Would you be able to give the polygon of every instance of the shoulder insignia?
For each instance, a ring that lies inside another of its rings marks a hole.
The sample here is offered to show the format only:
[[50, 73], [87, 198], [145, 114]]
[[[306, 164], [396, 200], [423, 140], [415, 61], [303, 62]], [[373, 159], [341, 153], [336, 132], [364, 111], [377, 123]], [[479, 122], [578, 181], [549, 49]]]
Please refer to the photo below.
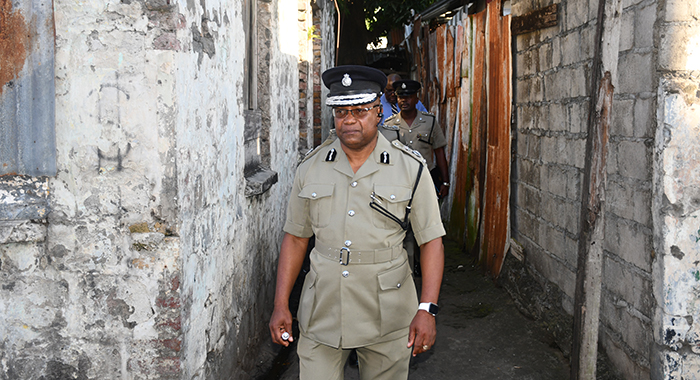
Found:
[[402, 151], [418, 161], [427, 166], [427, 162], [417, 150], [414, 150], [407, 146], [397, 140], [393, 140], [391, 143], [394, 147]]
[[336, 152], [335, 148], [331, 148], [333, 149], [329, 150], [327, 155], [325, 159], [325, 161], [329, 162], [333, 162], [335, 159], [337, 155], [337, 150]]
[[383, 164], [390, 164], [390, 157], [388, 152], [384, 151], [380, 154], [380, 162]]
[[429, 116], [435, 118], [435, 115], [431, 113], [422, 111], [419, 111], [422, 115], [427, 116]]
[[388, 122], [393, 122], [399, 119], [400, 114], [397, 113], [397, 114], [392, 115], [386, 118], [385, 121], [385, 125]]
[[[327, 146], [334, 142], [337, 138], [337, 136], [334, 129], [332, 130], [331, 130], [329, 135], [327, 139], [317, 147], [309, 151], [301, 161], [301, 163], [305, 162], [307, 160], [312, 157], [322, 149]], [[332, 158], [335, 159], [335, 157]], [[330, 151], [329, 154], [330, 156]]]
[[385, 122], [386, 123], [381, 126], [384, 129], [388, 130], [397, 131], [400, 129], [399, 126], [395, 125], [389, 125]]

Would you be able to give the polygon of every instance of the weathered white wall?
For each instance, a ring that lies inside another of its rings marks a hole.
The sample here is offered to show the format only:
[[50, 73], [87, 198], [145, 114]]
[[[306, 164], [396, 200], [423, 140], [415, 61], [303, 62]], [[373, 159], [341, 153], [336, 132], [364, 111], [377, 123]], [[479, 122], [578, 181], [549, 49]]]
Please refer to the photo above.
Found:
[[58, 176], [46, 179], [4, 178], [0, 184], [0, 205], [35, 208], [36, 217], [0, 222], [0, 377], [13, 379], [58, 378], [120, 379], [139, 378], [163, 379], [248, 378], [255, 365], [256, 347], [269, 341], [266, 325], [271, 311], [275, 269], [287, 196], [297, 162], [298, 124], [297, 3], [280, 0], [258, 2], [263, 16], [258, 38], [266, 47], [270, 88], [264, 112], [269, 115], [269, 161], [279, 180], [263, 195], [245, 197], [242, 88], [245, 52], [241, 1], [95, 1], [78, 3], [56, 0], [56, 131]]
[[653, 351], [652, 364], [653, 377], [659, 379], [691, 379], [700, 377], [700, 327], [697, 322], [700, 312], [700, 298], [697, 291], [700, 286], [700, 180], [700, 143], [700, 50], [700, 0], [668, 1], [662, 5], [657, 22], [659, 30], [659, 68], [658, 97], [656, 139], [655, 145], [653, 214], [655, 231], [654, 247], [657, 257], [654, 268], [655, 294], [658, 303], [654, 323], [654, 339], [656, 344]]

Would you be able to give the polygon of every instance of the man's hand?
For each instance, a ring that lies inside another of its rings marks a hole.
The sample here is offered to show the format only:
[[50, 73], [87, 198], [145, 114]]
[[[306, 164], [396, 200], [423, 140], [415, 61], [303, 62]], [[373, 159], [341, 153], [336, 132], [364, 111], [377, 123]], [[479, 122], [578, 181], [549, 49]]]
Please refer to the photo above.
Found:
[[[282, 345], [287, 346], [294, 340], [291, 336], [292, 330], [292, 317], [289, 309], [288, 302], [293, 286], [302, 266], [309, 239], [298, 237], [285, 233], [281, 246], [280, 255], [278, 263], [276, 291], [275, 295], [274, 308], [269, 325], [270, 331], [273, 342]], [[290, 335], [288, 340], [284, 340], [281, 335], [286, 332]]]
[[442, 198], [448, 195], [449, 193], [449, 187], [441, 183], [439, 193], [439, 198]]
[[[287, 347], [294, 339], [291, 335], [292, 329], [292, 316], [288, 308], [275, 308], [271, 317], [269, 328], [273, 342]], [[288, 340], [284, 340], [281, 335], [286, 332], [289, 334]]]
[[413, 346], [413, 356], [427, 351], [434, 345], [436, 337], [436, 328], [435, 317], [424, 310], [419, 310], [409, 326], [409, 337], [407, 347]]

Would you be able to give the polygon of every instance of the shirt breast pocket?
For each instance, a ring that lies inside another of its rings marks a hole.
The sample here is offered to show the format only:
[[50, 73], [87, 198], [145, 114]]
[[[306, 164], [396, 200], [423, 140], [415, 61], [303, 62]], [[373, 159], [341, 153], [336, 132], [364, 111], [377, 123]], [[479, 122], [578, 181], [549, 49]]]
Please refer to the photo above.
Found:
[[430, 136], [431, 135], [427, 132], [423, 133], [418, 133], [417, 138], [419, 142], [426, 144], [429, 146], [431, 145]]
[[332, 197], [334, 190], [334, 184], [309, 184], [301, 190], [298, 196], [301, 198], [306, 199], [309, 203], [309, 215], [311, 222], [314, 227], [324, 227], [329, 224], [332, 212]]
[[[392, 185], [374, 185], [374, 195], [382, 203], [376, 202], [378, 206], [382, 207], [401, 221], [404, 221], [407, 206], [411, 196], [412, 189], [407, 187]], [[376, 210], [372, 210], [373, 215], [372, 219], [375, 227], [385, 229], [391, 229], [402, 228], [399, 224], [391, 218]]]

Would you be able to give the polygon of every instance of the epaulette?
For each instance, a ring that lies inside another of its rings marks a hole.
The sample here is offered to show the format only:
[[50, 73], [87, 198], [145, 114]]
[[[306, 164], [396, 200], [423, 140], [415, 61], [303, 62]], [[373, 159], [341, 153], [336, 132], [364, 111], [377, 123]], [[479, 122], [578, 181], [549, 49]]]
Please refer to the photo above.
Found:
[[394, 147], [402, 151], [407, 154], [411, 157], [415, 159], [419, 162], [425, 165], [427, 165], [426, 161], [418, 151], [410, 148], [399, 141], [394, 139], [391, 143]]
[[421, 111], [417, 111], [424, 116], [429, 116], [435, 118], [435, 115], [429, 112]]
[[400, 115], [399, 113], [395, 114], [394, 114], [385, 119], [385, 126], [387, 122], [392, 122], [397, 121]]
[[385, 121], [385, 124], [381, 125], [382, 128], [387, 130], [396, 131], [397, 131], [401, 128], [397, 125], [388, 125]]
[[301, 164], [307, 160], [315, 155], [318, 151], [334, 142], [337, 138], [336, 132], [335, 129], [331, 129], [329, 133], [329, 135], [327, 139], [317, 147], [313, 149], [306, 153], [305, 157], [301, 160]]

